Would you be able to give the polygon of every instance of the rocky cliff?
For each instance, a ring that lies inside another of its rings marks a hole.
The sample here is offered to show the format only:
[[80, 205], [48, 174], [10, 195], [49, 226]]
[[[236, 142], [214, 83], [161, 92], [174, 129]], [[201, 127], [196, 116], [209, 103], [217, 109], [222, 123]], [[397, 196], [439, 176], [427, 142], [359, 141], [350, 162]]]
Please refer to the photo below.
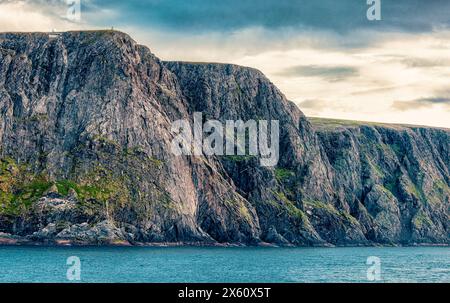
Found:
[[[44, 33], [0, 33], [0, 243], [113, 244], [174, 243], [213, 245], [224, 243], [256, 245], [265, 243], [302, 246], [319, 245], [421, 244], [449, 244], [450, 163], [449, 154], [450, 131], [442, 129], [314, 119], [309, 120], [260, 71], [235, 65], [174, 62], [162, 62], [145, 47], [137, 44], [128, 35], [115, 31], [66, 32], [54, 38]], [[280, 159], [277, 167], [263, 167], [256, 156], [175, 156], [170, 148], [174, 135], [171, 131], [171, 122], [180, 119], [192, 120], [193, 112], [203, 112], [205, 119], [230, 120], [280, 120]]]

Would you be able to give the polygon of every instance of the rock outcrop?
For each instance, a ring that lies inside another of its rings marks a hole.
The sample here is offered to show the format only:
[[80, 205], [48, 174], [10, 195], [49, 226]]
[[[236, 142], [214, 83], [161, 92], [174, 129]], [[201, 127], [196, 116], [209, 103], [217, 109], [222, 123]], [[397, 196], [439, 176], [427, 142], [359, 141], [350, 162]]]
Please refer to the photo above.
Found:
[[[111, 244], [172, 243], [211, 245], [223, 243], [254, 245], [267, 243], [300, 246], [323, 245], [344, 245], [449, 243], [449, 210], [450, 184], [449, 131], [435, 128], [383, 125], [308, 119], [259, 70], [226, 64], [162, 62], [145, 47], [137, 44], [128, 35], [115, 31], [94, 31], [90, 32], [67, 32], [53, 39], [44, 33], [0, 33], [0, 239], [0, 243]], [[280, 158], [277, 167], [263, 167], [255, 156], [176, 156], [171, 151], [171, 122], [180, 119], [192, 120], [194, 112], [202, 112], [205, 119], [230, 120], [280, 120]]]
[[380, 243], [448, 243], [449, 239], [449, 147], [450, 139], [449, 130], [411, 126], [387, 125], [369, 123], [363, 124], [356, 122], [312, 119], [315, 128], [333, 171], [333, 184], [340, 201], [346, 202], [350, 214], [358, 221], [365, 236], [372, 241]]

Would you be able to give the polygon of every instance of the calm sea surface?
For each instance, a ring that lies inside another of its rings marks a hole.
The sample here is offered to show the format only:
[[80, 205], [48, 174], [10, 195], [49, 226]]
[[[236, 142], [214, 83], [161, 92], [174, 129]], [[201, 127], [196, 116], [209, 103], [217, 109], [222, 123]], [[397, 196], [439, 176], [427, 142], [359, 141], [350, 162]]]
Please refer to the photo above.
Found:
[[381, 282], [450, 282], [450, 249], [446, 247], [389, 247], [347, 248], [210, 248], [174, 247], [167, 248], [127, 247], [0, 247], [0, 282], [70, 282], [67, 278], [68, 268], [67, 259], [72, 256], [78, 257], [80, 261], [81, 282], [367, 282], [367, 272], [373, 272], [373, 264], [366, 265], [368, 257], [376, 257], [380, 259]]

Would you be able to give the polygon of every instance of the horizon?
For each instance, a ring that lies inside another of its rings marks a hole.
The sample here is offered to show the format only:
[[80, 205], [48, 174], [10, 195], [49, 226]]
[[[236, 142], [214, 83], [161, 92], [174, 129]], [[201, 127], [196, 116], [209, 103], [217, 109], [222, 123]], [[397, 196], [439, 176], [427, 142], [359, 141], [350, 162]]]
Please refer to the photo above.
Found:
[[196, 0], [188, 4], [178, 0], [158, 1], [130, 1], [124, 4], [119, 1], [81, 0], [79, 8], [69, 7], [65, 1], [35, 0], [0, 1], [0, 32], [37, 32], [113, 29], [128, 33], [137, 43], [147, 46], [163, 61], [209, 62], [226, 63], [252, 67], [261, 71], [292, 101], [308, 116], [316, 116], [325, 118], [401, 124], [423, 125], [450, 128], [450, 90], [447, 79], [450, 74], [450, 61], [447, 56], [450, 49], [450, 21], [445, 12], [450, 9], [450, 4], [443, 1], [382, 1], [380, 21], [367, 21], [366, 12], [369, 7], [366, 1], [343, 1], [338, 3], [328, 0], [318, 3], [309, 0], [289, 1], [265, 1], [256, 6], [249, 1], [231, 1], [227, 6], [215, 0], [207, 3]]
[[[319, 119], [333, 121], [331, 120], [336, 120], [344, 122], [348, 121], [349, 122], [367, 123], [372, 124], [391, 125], [407, 127], [421, 127], [428, 128], [426, 127], [445, 129], [445, 130], [450, 129], [450, 126], [445, 126], [422, 124], [392, 122], [390, 122], [371, 120], [364, 120], [350, 119], [335, 117], [331, 117], [311, 115], [304, 113], [302, 107], [297, 103], [293, 101], [288, 98], [287, 100], [294, 103], [305, 115], [312, 123], [311, 119]], [[132, 40], [139, 44], [129, 33], [116, 29], [105, 29], [88, 29], [78, 30], [56, 31], [45, 32], [43, 31], [37, 31], [31, 32], [23, 31], [11, 32], [13, 31], [5, 32], [0, 32], [0, 34], [31, 34], [35, 33], [44, 34], [60, 33], [75, 32], [86, 32], [109, 31], [113, 31], [117, 32], [122, 33], [129, 36]], [[270, 81], [271, 79], [264, 72], [252, 66], [247, 66], [233, 63], [223, 62], [211, 62], [205, 61], [201, 62], [197, 61], [169, 60], [164, 60], [160, 59], [164, 62], [181, 62], [191, 64], [214, 64], [233, 65], [248, 68], [256, 69], [264, 74]], [[151, 50], [147, 45], [140, 44], [147, 47]], [[158, 57], [158, 54], [154, 54]], [[285, 93], [281, 91], [283, 94]]]

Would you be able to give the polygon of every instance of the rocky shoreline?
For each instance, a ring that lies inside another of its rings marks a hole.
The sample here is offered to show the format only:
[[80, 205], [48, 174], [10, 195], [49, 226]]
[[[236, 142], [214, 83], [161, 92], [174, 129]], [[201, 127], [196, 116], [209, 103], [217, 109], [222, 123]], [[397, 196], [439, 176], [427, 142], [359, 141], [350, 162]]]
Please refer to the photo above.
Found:
[[50, 242], [38, 242], [31, 240], [26, 237], [21, 237], [9, 234], [0, 233], [0, 247], [2, 246], [49, 247], [68, 247], [72, 246], [77, 247], [139, 247], [220, 247], [224, 248], [243, 247], [282, 248], [290, 248], [321, 247], [325, 248], [344, 247], [449, 247], [449, 244], [419, 243], [415, 243], [404, 245], [399, 244], [383, 245], [376, 243], [361, 245], [336, 245], [328, 244], [312, 246], [277, 245], [272, 243], [263, 242], [250, 246], [245, 244], [227, 243], [205, 243], [199, 242], [193, 243], [175, 242], [161, 243], [157, 242], [153, 243], [131, 243], [124, 241], [123, 242], [95, 244], [89, 243], [72, 242], [69, 240], [57, 240]]

